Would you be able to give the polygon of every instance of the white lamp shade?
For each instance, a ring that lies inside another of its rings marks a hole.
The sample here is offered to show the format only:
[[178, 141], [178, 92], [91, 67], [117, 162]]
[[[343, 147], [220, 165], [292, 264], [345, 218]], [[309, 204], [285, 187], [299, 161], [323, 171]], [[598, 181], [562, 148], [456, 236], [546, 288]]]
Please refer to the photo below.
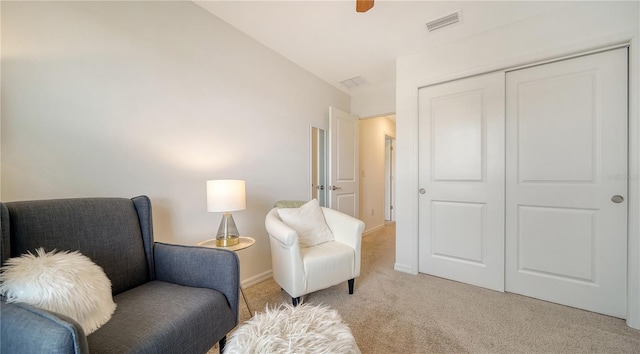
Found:
[[246, 208], [245, 185], [245, 180], [209, 180], [207, 183], [207, 210], [210, 212], [228, 212], [240, 210], [244, 210]]

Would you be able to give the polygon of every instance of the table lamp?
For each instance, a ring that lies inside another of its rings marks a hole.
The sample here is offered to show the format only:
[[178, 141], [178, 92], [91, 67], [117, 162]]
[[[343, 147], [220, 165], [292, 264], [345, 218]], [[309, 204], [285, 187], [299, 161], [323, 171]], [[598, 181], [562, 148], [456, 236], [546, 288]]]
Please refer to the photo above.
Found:
[[220, 212], [224, 213], [216, 236], [216, 246], [222, 247], [231, 246], [238, 244], [240, 235], [230, 212], [233, 211], [243, 210], [246, 208], [245, 185], [245, 180], [209, 180], [207, 183], [207, 208], [208, 212]]

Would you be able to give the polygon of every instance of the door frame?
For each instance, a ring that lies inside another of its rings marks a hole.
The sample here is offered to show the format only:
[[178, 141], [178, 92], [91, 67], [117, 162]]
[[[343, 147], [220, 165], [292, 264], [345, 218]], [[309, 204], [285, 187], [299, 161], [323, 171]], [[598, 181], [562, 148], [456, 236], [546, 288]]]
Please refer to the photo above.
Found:
[[398, 126], [406, 126], [398, 131], [411, 131], [411, 134], [402, 138], [398, 147], [406, 157], [402, 167], [406, 169], [406, 174], [397, 176], [400, 184], [406, 186], [397, 192], [398, 201], [403, 204], [397, 204], [398, 216], [398, 230], [407, 236], [396, 240], [396, 257], [395, 270], [418, 275], [419, 209], [418, 197], [419, 181], [418, 133], [416, 128], [418, 124], [418, 90], [423, 87], [447, 82], [497, 71], [507, 71], [593, 53], [623, 47], [629, 47], [628, 100], [628, 208], [627, 247], [628, 251], [627, 282], [627, 325], [640, 330], [640, 254], [640, 86], [640, 36], [635, 34], [630, 36], [594, 41], [584, 44], [582, 49], [573, 48], [567, 51], [557, 49], [499, 62], [465, 71], [427, 79], [417, 78], [409, 82], [399, 83], [397, 89], [397, 97], [402, 97], [405, 101], [402, 107], [398, 107]]
[[[326, 206], [327, 205], [327, 191], [326, 184], [328, 176], [327, 175], [327, 130], [310, 124], [309, 133], [309, 158], [310, 164], [309, 171], [310, 175], [309, 180], [309, 186], [311, 186], [311, 190], [309, 192], [309, 200], [316, 198], [321, 206]], [[314, 198], [314, 191], [316, 195]]]
[[[389, 220], [385, 217], [385, 221], [395, 222], [395, 196], [396, 192], [395, 188], [396, 170], [395, 162], [396, 164], [395, 152], [396, 138], [385, 132], [385, 207], [385, 216], [388, 211], [389, 215]], [[386, 142], [389, 141], [390, 149], [387, 159]], [[388, 175], [391, 177], [387, 180]]]

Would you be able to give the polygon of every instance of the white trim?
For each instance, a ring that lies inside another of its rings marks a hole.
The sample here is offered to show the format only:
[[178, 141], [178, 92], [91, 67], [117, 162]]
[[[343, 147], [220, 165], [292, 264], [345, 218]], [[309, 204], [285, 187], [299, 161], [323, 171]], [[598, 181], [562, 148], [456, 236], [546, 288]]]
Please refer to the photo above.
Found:
[[389, 113], [387, 114], [383, 114], [375, 115], [364, 117], [358, 117], [359, 120], [364, 120], [380, 118], [387, 117], [387, 118], [391, 116], [395, 116], [395, 113]]
[[[419, 206], [418, 189], [419, 191], [418, 172], [419, 163], [418, 148], [418, 90], [421, 86], [414, 81], [406, 85], [398, 85], [396, 93], [396, 102], [408, 101], [406, 105], [397, 106], [396, 116], [406, 114], [406, 118], [400, 120], [396, 119], [396, 136], [400, 139], [396, 140], [396, 151], [405, 151], [406, 159], [396, 158], [396, 184], [401, 187], [396, 188], [396, 257], [395, 270], [411, 274], [418, 274], [419, 240], [418, 234]], [[401, 131], [412, 132], [403, 138], [397, 135]], [[398, 232], [404, 232], [403, 236], [398, 238]], [[401, 171], [407, 171], [406, 175]], [[408, 129], [403, 128], [407, 125]]]
[[[396, 148], [396, 135], [395, 130], [392, 134], [384, 129], [385, 153], [385, 191], [384, 189], [385, 194], [390, 194], [389, 205], [386, 202], [387, 197], [385, 196], [384, 206], [385, 212], [385, 223], [388, 221], [395, 222], [396, 220], [395, 214], [396, 196], [397, 190], [396, 186], [397, 174], [397, 158], [395, 154]], [[389, 157], [390, 161], [387, 161], [386, 150], [386, 143], [387, 139], [390, 140], [391, 149]], [[389, 182], [389, 191], [387, 188], [386, 172], [387, 166], [387, 162], [389, 162], [389, 172], [391, 179]], [[389, 219], [386, 218], [387, 209], [389, 209]], [[394, 120], [394, 128], [396, 122]]]
[[397, 263], [395, 263], [394, 266], [394, 270], [415, 275], [419, 274], [418, 273], [417, 268], [411, 267], [413, 266]]
[[628, 144], [629, 149], [628, 184], [628, 251], [627, 288], [627, 325], [633, 328], [640, 329], [640, 104], [639, 100], [640, 92], [640, 68], [639, 64], [640, 56], [640, 37], [636, 36], [630, 41], [629, 52], [629, 102], [628, 123], [629, 127]]
[[558, 57], [526, 64], [519, 66], [505, 69], [507, 72], [525, 69], [533, 67], [566, 60], [573, 59], [579, 57], [600, 53], [612, 50], [628, 47], [629, 45], [629, 40], [613, 45], [605, 47], [569, 54], [565, 56]]
[[313, 141], [313, 128], [318, 128], [313, 125], [310, 125], [308, 135], [309, 140], [307, 145], [309, 150], [308, 151], [308, 165], [307, 169], [308, 173], [308, 181], [307, 185], [308, 195], [308, 200], [312, 200], [313, 192], [311, 188], [313, 179], [312, 173], [313, 169], [312, 162], [313, 164], [313, 149], [312, 145]]
[[244, 289], [248, 288], [261, 282], [272, 278], [272, 271], [270, 268], [270, 270], [248, 278], [244, 280], [242, 280], [240, 286]]
[[368, 230], [364, 231], [362, 235], [363, 237], [374, 232], [379, 230], [383, 228], [384, 228], [385, 224], [380, 224], [382, 225], [378, 225]]

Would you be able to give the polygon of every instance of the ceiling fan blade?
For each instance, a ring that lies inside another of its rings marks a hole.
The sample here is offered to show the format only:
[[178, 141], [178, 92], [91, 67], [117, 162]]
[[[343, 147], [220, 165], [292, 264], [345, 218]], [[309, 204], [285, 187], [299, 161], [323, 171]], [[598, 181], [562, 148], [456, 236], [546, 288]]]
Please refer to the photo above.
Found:
[[365, 12], [371, 9], [374, 5], [374, 0], [356, 0], [356, 11], [359, 12]]

